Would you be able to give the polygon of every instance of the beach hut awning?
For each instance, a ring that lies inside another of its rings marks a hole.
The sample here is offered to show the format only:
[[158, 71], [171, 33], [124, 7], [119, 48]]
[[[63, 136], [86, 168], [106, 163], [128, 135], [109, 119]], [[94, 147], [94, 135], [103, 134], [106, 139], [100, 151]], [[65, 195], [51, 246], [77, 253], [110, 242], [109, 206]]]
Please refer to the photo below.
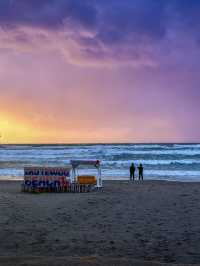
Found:
[[101, 167], [100, 166], [100, 161], [98, 160], [71, 160], [70, 162], [73, 168], [77, 168], [79, 166], [93, 166], [97, 168]]

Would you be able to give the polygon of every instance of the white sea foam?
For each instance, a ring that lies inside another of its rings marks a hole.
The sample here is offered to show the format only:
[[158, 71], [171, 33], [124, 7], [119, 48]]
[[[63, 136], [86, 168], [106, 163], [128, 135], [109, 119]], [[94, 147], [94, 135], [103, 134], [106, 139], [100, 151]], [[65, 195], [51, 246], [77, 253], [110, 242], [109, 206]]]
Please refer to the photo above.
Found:
[[112, 149], [114, 150], [109, 150], [109, 154], [112, 155], [146, 155], [144, 154], [153, 155], [200, 155], [200, 149], [176, 149], [162, 150], [164, 149], [158, 150], [152, 150], [154, 149], [148, 150], [116, 150]]
[[130, 166], [131, 163], [137, 164], [141, 163], [145, 165], [162, 165], [179, 164], [190, 164], [188, 165], [195, 164], [200, 164], [200, 159], [184, 159], [182, 160], [126, 160], [108, 161], [102, 161], [103, 166], [104, 165], [111, 166]]
[[33, 145], [19, 146], [0, 146], [0, 177], [17, 178], [23, 176], [23, 167], [29, 165], [56, 165], [63, 166], [69, 163], [70, 159], [98, 159], [102, 161], [103, 175], [111, 178], [114, 176], [117, 178], [128, 178], [129, 174], [129, 166], [133, 161], [137, 166], [140, 162], [144, 164], [145, 174], [146, 178], [150, 178], [176, 180], [198, 180], [200, 169], [200, 144], [135, 144], [105, 145], [100, 144], [96, 145], [51, 145], [45, 146], [41, 145], [31, 146]]

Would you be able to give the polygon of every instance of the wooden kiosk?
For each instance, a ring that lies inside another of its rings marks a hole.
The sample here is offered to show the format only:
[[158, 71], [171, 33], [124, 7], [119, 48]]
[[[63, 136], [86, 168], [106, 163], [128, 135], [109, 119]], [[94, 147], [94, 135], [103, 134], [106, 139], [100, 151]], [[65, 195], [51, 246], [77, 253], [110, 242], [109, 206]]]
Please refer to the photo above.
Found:
[[[85, 184], [93, 186], [98, 189], [102, 188], [101, 168], [100, 161], [98, 160], [71, 160], [72, 172], [72, 182], [74, 182], [80, 184]], [[78, 175], [77, 173], [77, 169], [81, 167], [94, 168], [97, 170], [97, 174], [96, 176], [92, 175]]]
[[[67, 167], [24, 167], [24, 180], [22, 184], [22, 192], [35, 192], [39, 193], [44, 192], [77, 192], [81, 193], [85, 192], [89, 192], [93, 190], [102, 188], [101, 170], [100, 161], [96, 160], [91, 161], [81, 160], [71, 160], [71, 165]], [[91, 175], [77, 175], [77, 169], [82, 166], [87, 166], [97, 169], [97, 176]]]

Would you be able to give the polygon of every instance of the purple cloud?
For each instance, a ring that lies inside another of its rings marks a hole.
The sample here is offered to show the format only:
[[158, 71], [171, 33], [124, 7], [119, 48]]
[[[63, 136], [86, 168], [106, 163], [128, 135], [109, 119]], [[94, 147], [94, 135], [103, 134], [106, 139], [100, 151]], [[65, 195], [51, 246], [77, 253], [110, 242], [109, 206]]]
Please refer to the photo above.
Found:
[[[144, 64], [149, 65], [156, 65], [158, 60], [158, 55], [173, 51], [176, 37], [171, 37], [184, 32], [185, 36], [190, 35], [194, 40], [199, 41], [200, 9], [200, 2], [195, 0], [188, 1], [184, 0], [159, 1], [151, 0], [137, 0], [133, 1], [129, 0], [119, 1], [113, 0], [107, 1], [103, 0], [99, 1], [95, 0], [42, 0], [38, 1], [34, 0], [23, 0], [19, 1], [15, 0], [2, 0], [0, 3], [0, 26], [4, 33], [8, 35], [7, 40], [11, 42], [19, 42], [21, 47], [23, 40], [27, 46], [29, 40], [31, 45], [35, 42], [39, 46], [46, 38], [48, 43], [55, 43], [54, 49], [60, 50], [68, 55], [68, 60], [80, 63], [80, 61], [98, 63], [129, 63], [136, 65]], [[51, 41], [57, 38], [59, 45], [56, 46], [56, 41]], [[15, 33], [20, 31], [19, 35]], [[5, 40], [3, 45], [6, 46]], [[35, 31], [38, 30], [39, 34]]]
[[1, 26], [11, 27], [14, 26], [25, 26], [42, 27], [52, 29], [62, 27], [64, 20], [68, 19], [72, 19], [77, 23], [81, 23], [84, 27], [89, 27], [93, 24], [95, 24], [96, 14], [96, 10], [90, 2], [92, 1], [68, 0], [58, 0], [60, 1], [52, 0], [32, 0], [28, 1], [24, 0], [19, 1], [13, 0], [2, 0], [0, 3], [0, 20]]

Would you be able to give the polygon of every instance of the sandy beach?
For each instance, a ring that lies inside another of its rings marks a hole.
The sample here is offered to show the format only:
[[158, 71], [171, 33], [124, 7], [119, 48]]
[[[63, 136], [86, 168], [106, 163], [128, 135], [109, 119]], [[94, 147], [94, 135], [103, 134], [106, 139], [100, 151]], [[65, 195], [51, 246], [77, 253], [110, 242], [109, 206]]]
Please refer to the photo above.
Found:
[[104, 191], [79, 194], [55, 194], [29, 194], [20, 192], [20, 181], [0, 181], [0, 265], [124, 265], [165, 265], [166, 263], [187, 265], [200, 263], [200, 183], [186, 183], [158, 181], [131, 182], [125, 181], [104, 181]]

